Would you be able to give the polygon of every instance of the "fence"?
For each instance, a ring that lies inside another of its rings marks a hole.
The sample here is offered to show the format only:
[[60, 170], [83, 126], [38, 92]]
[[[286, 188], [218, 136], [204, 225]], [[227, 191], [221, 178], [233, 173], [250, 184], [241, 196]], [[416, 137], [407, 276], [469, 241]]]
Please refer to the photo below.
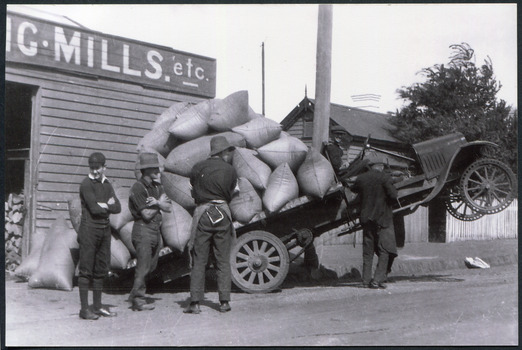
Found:
[[447, 214], [446, 229], [446, 242], [473, 240], [486, 240], [510, 238], [515, 239], [518, 237], [518, 201], [515, 199], [508, 208], [499, 213], [491, 215], [486, 215], [479, 219], [474, 221], [462, 221], [455, 218]]

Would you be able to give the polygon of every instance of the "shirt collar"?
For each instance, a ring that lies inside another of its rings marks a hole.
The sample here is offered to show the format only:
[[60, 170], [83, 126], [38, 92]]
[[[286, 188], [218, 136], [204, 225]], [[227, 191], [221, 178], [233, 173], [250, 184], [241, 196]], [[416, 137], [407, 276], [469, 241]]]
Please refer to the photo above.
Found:
[[96, 179], [92, 176], [93, 175], [89, 173], [88, 176], [91, 180], [96, 181], [101, 181], [99, 182], [103, 183], [108, 180], [106, 176], [104, 175], [103, 174], [101, 180]]

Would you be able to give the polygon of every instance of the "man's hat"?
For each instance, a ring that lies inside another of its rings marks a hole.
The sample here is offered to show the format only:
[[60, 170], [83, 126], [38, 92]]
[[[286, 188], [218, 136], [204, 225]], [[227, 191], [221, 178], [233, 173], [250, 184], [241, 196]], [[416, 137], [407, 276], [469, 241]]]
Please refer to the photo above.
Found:
[[366, 159], [369, 161], [369, 165], [382, 164], [386, 165], [386, 162], [384, 158], [378, 155], [374, 152], [367, 152], [367, 154], [365, 158]]
[[88, 161], [89, 167], [95, 167], [97, 168], [105, 165], [106, 159], [104, 155], [102, 153], [98, 152], [93, 152], [89, 157]]
[[158, 155], [154, 153], [140, 153], [139, 156], [139, 163], [137, 167], [137, 169], [142, 170], [140, 169], [155, 168], [160, 168], [160, 164], [159, 162]]
[[335, 125], [331, 127], [331, 132], [335, 134], [338, 133], [347, 133], [347, 131], [342, 127], [338, 125]]
[[224, 151], [229, 149], [234, 150], [235, 148], [234, 146], [230, 144], [226, 138], [227, 137], [221, 136], [216, 136], [211, 139], [210, 144], [210, 156], [213, 156]]

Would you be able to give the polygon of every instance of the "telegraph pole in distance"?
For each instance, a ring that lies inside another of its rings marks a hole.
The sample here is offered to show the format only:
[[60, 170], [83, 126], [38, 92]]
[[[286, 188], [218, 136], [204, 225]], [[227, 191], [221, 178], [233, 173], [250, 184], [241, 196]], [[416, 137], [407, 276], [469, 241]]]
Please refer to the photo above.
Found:
[[318, 24], [317, 41], [316, 64], [316, 80], [315, 103], [313, 126], [312, 145], [312, 150], [321, 151], [323, 141], [328, 141], [330, 110], [331, 78], [331, 61], [332, 39], [332, 4], [320, 4], [318, 8]]
[[265, 60], [264, 45], [264, 41], [262, 44], [262, 113], [265, 117]]

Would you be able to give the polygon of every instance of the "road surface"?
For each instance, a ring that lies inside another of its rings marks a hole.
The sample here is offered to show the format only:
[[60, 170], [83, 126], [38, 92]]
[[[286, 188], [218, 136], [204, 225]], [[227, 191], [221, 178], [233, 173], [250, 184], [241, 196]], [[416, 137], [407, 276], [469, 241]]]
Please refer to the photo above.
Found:
[[372, 290], [360, 287], [358, 283], [346, 281], [334, 281], [312, 286], [288, 285], [278, 292], [254, 295], [236, 292], [232, 294], [232, 311], [225, 314], [218, 313], [217, 292], [209, 291], [200, 315], [182, 314], [189, 297], [186, 280], [164, 285], [150, 296], [157, 302], [155, 311], [132, 312], [125, 300], [129, 294], [123, 293], [104, 294], [103, 302], [119, 313], [118, 317], [87, 321], [78, 319], [79, 299], [77, 287], [71, 292], [28, 289], [27, 284], [6, 280], [6, 346], [272, 346], [374, 346], [423, 345], [446, 346], [473, 345], [518, 345], [518, 272], [516, 264], [487, 269], [457, 270], [436, 273], [429, 275], [392, 277], [387, 290]]

